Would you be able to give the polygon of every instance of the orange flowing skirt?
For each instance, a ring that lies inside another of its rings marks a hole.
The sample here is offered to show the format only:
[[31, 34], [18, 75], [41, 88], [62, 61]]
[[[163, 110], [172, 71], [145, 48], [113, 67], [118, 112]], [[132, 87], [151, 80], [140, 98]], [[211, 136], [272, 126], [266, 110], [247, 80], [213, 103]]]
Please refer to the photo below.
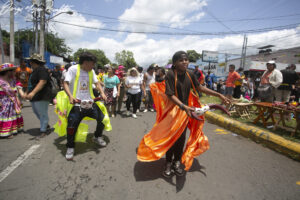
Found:
[[[203, 115], [200, 121], [193, 118], [189, 118], [186, 113], [177, 106], [169, 99], [165, 93], [165, 82], [151, 84], [150, 87], [157, 113], [156, 117], [156, 121], [151, 131], [144, 136], [139, 145], [137, 154], [137, 158], [139, 161], [148, 162], [158, 160], [168, 151], [181, 135], [187, 126], [191, 132], [186, 146], [182, 156], [181, 161], [185, 166], [185, 170], [189, 170], [192, 165], [194, 158], [209, 149], [209, 143], [207, 138], [202, 131], [204, 123], [204, 119]], [[201, 107], [198, 97], [191, 92], [189, 96], [189, 106], [194, 107]]]

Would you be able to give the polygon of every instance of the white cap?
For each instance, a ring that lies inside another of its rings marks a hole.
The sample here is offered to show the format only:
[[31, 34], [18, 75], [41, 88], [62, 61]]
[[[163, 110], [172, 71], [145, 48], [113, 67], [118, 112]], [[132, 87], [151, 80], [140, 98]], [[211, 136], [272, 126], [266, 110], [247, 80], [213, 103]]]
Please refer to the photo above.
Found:
[[271, 60], [266, 63], [268, 64], [276, 64], [274, 60]]

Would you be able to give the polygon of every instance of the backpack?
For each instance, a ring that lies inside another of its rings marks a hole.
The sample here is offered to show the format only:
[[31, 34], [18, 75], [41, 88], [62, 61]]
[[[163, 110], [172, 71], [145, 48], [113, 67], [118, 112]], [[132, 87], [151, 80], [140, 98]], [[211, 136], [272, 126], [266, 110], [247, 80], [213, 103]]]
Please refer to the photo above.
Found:
[[59, 86], [58, 85], [57, 81], [53, 76], [49, 75], [50, 79], [50, 82], [49, 80], [51, 87], [51, 98], [53, 99], [57, 94], [60, 90]]

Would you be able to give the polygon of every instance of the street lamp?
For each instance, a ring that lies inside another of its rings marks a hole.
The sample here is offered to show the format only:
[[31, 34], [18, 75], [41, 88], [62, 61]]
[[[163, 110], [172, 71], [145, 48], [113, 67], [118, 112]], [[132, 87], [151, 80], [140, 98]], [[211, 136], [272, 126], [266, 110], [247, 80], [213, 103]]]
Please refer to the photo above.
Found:
[[61, 12], [53, 16], [48, 18], [47, 22], [56, 17], [59, 15], [66, 13], [66, 14], [73, 15], [73, 12], [71, 11], [63, 11], [65, 12]]
[[[47, 23], [52, 19], [56, 17], [61, 14], [65, 13], [71, 15], [74, 13], [71, 11], [63, 11], [65, 12], [61, 12], [51, 17], [49, 17], [46, 21], [45, 19], [45, 13], [44, 11], [42, 15], [44, 15], [43, 18], [41, 15], [41, 22], [40, 26], [41, 24], [40, 39], [40, 54], [44, 59], [45, 43], [44, 39], [45, 33], [45, 22], [47, 22]], [[47, 27], [46, 32], [47, 34], [48, 28], [48, 24]], [[43, 21], [44, 19], [45, 21]]]

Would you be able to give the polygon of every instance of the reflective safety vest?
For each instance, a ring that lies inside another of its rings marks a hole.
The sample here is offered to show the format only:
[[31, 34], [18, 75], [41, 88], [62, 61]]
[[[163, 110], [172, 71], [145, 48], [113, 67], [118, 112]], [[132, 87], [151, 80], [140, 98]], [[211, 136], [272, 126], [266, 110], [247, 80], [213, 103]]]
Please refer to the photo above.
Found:
[[[61, 91], [57, 93], [56, 99], [55, 112], [58, 116], [58, 121], [54, 126], [55, 130], [53, 131], [55, 132], [60, 136], [65, 136], [67, 133], [67, 128], [68, 116], [70, 112], [74, 105], [69, 103], [69, 98], [65, 91]], [[77, 130], [75, 137], [75, 141], [78, 142], [85, 142], [86, 140], [87, 135], [88, 131], [88, 125], [83, 123], [80, 123]], [[95, 102], [100, 109], [104, 115], [103, 121], [102, 122], [104, 125], [104, 130], [109, 131], [113, 130], [112, 129], [108, 113], [105, 106], [102, 102], [98, 101], [96, 102]], [[73, 96], [76, 100], [76, 95], [78, 83], [80, 75], [80, 66], [78, 63], [78, 66], [75, 78], [73, 90]], [[95, 98], [93, 92], [92, 83], [93, 85], [93, 72], [89, 70], [88, 74], [89, 78], [89, 89], [92, 99], [94, 99]], [[87, 117], [86, 117], [82, 120], [94, 120], [94, 119]]]

